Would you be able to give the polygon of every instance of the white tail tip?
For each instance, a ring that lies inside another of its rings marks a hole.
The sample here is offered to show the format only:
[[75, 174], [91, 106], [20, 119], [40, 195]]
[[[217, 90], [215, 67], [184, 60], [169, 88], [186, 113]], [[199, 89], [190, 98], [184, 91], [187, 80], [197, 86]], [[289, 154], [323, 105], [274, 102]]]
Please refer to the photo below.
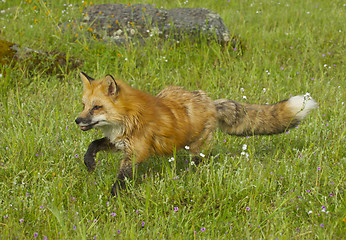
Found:
[[291, 97], [288, 101], [288, 106], [299, 121], [304, 119], [312, 109], [317, 108], [318, 104], [312, 99], [309, 93], [307, 93], [304, 95], [297, 96]]

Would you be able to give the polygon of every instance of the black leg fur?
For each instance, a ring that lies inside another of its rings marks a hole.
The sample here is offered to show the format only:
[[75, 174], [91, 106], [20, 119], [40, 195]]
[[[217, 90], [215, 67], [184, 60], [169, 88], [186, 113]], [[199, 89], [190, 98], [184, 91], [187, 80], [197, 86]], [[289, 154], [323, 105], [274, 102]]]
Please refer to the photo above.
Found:
[[[121, 163], [120, 170], [118, 174], [117, 179], [112, 188], [111, 193], [113, 197], [117, 195], [117, 191], [118, 192], [122, 190], [125, 189], [125, 178], [133, 179], [133, 172], [132, 161], [130, 157], [126, 157]], [[135, 168], [137, 168], [137, 164], [136, 163]]]
[[97, 152], [102, 151], [106, 151], [112, 149], [113, 145], [112, 144], [109, 140], [108, 138], [102, 138], [94, 141], [90, 144], [86, 153], [84, 157], [84, 162], [89, 172], [93, 171], [95, 169], [96, 165], [95, 159], [96, 155]]

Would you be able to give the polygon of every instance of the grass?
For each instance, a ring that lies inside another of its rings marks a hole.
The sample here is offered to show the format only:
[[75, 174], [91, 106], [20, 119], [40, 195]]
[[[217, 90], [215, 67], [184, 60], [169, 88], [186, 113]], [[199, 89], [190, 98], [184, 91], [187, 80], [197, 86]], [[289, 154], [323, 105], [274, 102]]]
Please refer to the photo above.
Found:
[[[239, 35], [247, 49], [242, 56], [238, 51], [228, 51], [214, 43], [203, 43], [196, 45], [186, 42], [176, 45], [164, 44], [157, 48], [155, 40], [142, 47], [119, 47], [81, 38], [59, 31], [59, 24], [81, 16], [81, 9], [90, 2], [64, 1], [10, 0], [2, 0], [0, 4], [1, 38], [38, 50], [49, 51], [55, 50], [79, 57], [84, 61], [83, 68], [65, 73], [61, 77], [46, 74], [42, 68], [28, 70], [26, 63], [13, 67], [1, 66], [0, 89], [0, 239], [114, 239], [215, 239], [343, 239], [346, 231], [345, 208], [345, 87], [345, 1], [262, 1], [146, 1], [158, 7], [170, 8], [181, 7], [205, 7], [219, 13], [232, 33]], [[214, 98], [226, 98], [253, 103], [273, 103], [297, 94], [309, 92], [319, 105], [299, 127], [281, 135], [244, 137], [229, 136], [219, 132], [215, 135], [214, 156], [197, 167], [192, 166], [187, 152], [179, 151], [171, 163], [168, 157], [152, 157], [142, 166], [134, 180], [128, 182], [129, 190], [115, 200], [110, 199], [110, 188], [115, 179], [121, 154], [100, 153], [97, 157], [98, 163], [95, 173], [89, 174], [83, 162], [83, 156], [89, 143], [102, 135], [95, 130], [82, 133], [73, 121], [82, 108], [80, 100], [82, 85], [78, 75], [80, 70], [98, 79], [109, 73], [128, 82], [134, 87], [155, 94], [168, 85], [179, 85], [191, 90], [204, 89]], [[242, 151], [248, 153], [248, 157], [241, 155]], [[94, 4], [103, 3], [108, 1], [95, 1]]]

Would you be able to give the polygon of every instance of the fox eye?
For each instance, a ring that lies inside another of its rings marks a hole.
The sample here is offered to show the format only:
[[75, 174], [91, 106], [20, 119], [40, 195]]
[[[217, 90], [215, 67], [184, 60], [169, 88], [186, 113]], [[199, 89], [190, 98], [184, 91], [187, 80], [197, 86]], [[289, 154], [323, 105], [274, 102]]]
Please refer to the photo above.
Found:
[[102, 106], [96, 105], [91, 109], [93, 110], [97, 110], [101, 108], [102, 108]]

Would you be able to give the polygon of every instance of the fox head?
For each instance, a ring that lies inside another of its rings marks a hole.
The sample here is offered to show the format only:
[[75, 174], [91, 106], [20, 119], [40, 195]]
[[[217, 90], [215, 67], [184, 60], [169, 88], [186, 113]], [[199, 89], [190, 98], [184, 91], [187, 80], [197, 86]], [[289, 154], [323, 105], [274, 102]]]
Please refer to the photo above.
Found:
[[117, 116], [119, 116], [115, 107], [116, 102], [119, 94], [119, 88], [114, 78], [110, 75], [98, 80], [95, 80], [87, 75], [81, 71], [80, 76], [84, 87], [82, 99], [83, 106], [83, 110], [80, 114], [75, 121], [80, 127], [84, 132], [93, 128], [102, 127], [114, 124], [117, 120]]

